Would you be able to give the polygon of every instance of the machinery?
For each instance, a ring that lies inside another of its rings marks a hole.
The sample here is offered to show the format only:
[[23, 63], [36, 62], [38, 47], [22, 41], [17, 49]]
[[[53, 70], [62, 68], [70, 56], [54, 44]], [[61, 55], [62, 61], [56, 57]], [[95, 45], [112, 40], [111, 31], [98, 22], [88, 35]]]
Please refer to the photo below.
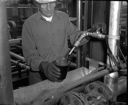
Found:
[[[70, 60], [70, 68], [74, 69], [67, 74], [67, 78], [61, 83], [53, 83], [46, 80], [40, 83], [34, 84], [36, 85], [29, 86], [28, 78], [30, 67], [26, 63], [22, 53], [21, 38], [21, 31], [24, 20], [28, 17], [28, 15], [32, 14], [38, 10], [33, 4], [31, 9], [32, 0], [23, 1], [25, 0], [19, 2], [20, 5], [17, 13], [21, 16], [11, 17], [10, 13], [11, 8], [5, 6], [5, 1], [0, 1], [0, 26], [1, 24], [0, 31], [0, 65], [0, 104], [4, 105], [66, 105], [126, 105], [127, 77], [127, 34], [126, 15], [124, 15], [126, 12], [127, 2], [115, 1], [111, 1], [110, 4], [109, 20], [108, 29], [108, 33], [104, 33], [104, 25], [91, 25], [91, 27], [86, 26], [86, 29], [82, 29], [82, 22], [85, 23], [86, 19], [83, 22], [81, 18], [82, 16], [82, 2], [86, 6], [90, 6], [91, 2], [93, 5], [93, 1], [88, 1], [76, 0], [77, 8], [77, 16], [75, 19], [71, 17], [71, 21], [75, 22], [80, 30], [83, 30], [83, 34], [82, 32], [81, 35], [71, 48], [70, 52], [66, 56], [67, 59]], [[106, 62], [98, 61], [92, 58], [88, 57], [85, 59], [88, 64], [88, 67], [82, 67], [80, 59], [84, 55], [81, 55], [81, 49], [79, 49], [79, 45], [85, 37], [92, 39], [96, 39], [101, 40], [105, 42], [105, 46], [107, 50], [106, 55]], [[69, 9], [68, 4], [74, 2], [71, 0], [67, 2], [65, 0], [60, 0], [58, 7], [62, 10], [70, 14], [70, 11], [65, 9], [65, 7]], [[8, 42], [7, 30], [3, 31], [3, 27], [8, 27], [10, 33], [9, 38]], [[12, 0], [13, 6], [12, 12], [15, 10], [14, 6], [17, 6], [18, 2]], [[30, 5], [27, 8], [24, 4]], [[63, 6], [61, 2], [65, 4]], [[5, 7], [6, 7], [8, 11], [6, 11]], [[88, 14], [84, 14], [85, 17]], [[8, 13], [6, 17], [6, 12]], [[18, 88], [23, 87], [24, 88]]]

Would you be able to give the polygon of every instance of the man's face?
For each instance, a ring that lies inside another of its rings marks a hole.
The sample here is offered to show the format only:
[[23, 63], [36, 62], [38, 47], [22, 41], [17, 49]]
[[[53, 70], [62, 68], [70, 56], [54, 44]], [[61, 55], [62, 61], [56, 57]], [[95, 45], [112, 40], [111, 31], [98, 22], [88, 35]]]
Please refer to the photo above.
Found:
[[40, 11], [42, 14], [43, 15], [47, 17], [49, 17], [53, 16], [56, 4], [56, 2], [51, 2], [49, 3], [42, 3], [40, 6]]

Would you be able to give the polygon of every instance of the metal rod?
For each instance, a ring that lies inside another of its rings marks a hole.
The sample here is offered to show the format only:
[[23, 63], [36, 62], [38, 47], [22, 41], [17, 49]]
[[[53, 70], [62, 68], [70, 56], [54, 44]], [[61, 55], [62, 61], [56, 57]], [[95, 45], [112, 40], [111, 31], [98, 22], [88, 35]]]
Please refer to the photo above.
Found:
[[9, 40], [9, 44], [16, 44], [21, 42], [22, 38], [18, 38], [16, 39], [11, 39]]
[[30, 70], [30, 67], [24, 64], [17, 61], [11, 59], [11, 62], [15, 64], [20, 66], [20, 67], [25, 69]]
[[11, 56], [15, 57], [20, 60], [24, 62], [25, 62], [25, 58], [15, 53], [10, 51], [11, 52], [9, 52]]
[[[81, 0], [77, 0], [77, 26], [80, 31], [82, 27], [81, 26], [82, 20], [81, 22], [82, 18], [82, 13], [81, 15], [82, 11], [82, 1]], [[80, 67], [81, 62], [81, 58], [80, 54], [81, 56], [80, 48], [78, 48], [77, 55], [77, 67]]]
[[77, 26], [79, 30], [81, 30], [81, 26], [82, 20], [81, 22], [82, 17], [82, 13], [81, 15], [82, 11], [81, 13], [82, 9], [82, 1], [81, 0], [77, 0]]
[[13, 98], [13, 94], [12, 90], [13, 92], [12, 81], [11, 72], [10, 68], [11, 70], [10, 64], [9, 49], [8, 35], [7, 32], [7, 23], [6, 8], [4, 0], [0, 0], [0, 104], [3, 105], [14, 105]]

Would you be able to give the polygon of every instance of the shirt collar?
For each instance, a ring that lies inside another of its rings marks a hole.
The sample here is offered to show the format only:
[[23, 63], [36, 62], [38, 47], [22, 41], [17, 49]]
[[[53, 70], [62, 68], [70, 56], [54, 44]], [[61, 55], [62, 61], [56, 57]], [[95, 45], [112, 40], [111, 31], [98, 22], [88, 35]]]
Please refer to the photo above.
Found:
[[[47, 17], [43, 16], [42, 15], [39, 10], [37, 14], [38, 14], [38, 17], [43, 20], [50, 22], [48, 20], [46, 20], [46, 18], [48, 19]], [[56, 15], [56, 13], [54, 14], [52, 17], [49, 18], [53, 18], [51, 19], [51, 23], [55, 16], [54, 15]], [[50, 19], [49, 19], [50, 20]]]
[[51, 22], [53, 17], [54, 16], [48, 17], [41, 15], [46, 21]]

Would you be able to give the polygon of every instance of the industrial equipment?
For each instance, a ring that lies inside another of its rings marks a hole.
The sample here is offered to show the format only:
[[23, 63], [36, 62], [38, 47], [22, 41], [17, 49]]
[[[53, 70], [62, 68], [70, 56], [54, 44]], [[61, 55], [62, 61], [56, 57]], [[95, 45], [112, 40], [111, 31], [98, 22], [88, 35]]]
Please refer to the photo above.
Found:
[[[7, 10], [7, 18], [6, 18], [4, 1], [0, 1], [0, 46], [0, 105], [8, 104], [11, 105], [126, 105], [127, 85], [127, 26], [126, 22], [127, 16], [127, 3], [119, 1], [110, 1], [110, 7], [109, 28], [108, 33], [103, 33], [104, 26], [93, 26], [89, 27], [85, 26], [87, 30], [84, 30], [80, 37], [77, 40], [71, 48], [67, 55], [65, 56], [68, 60], [70, 64], [70, 67], [73, 67], [73, 69], [67, 73], [67, 77], [63, 81], [54, 83], [50, 81], [46, 80], [36, 84], [29, 86], [28, 78], [29, 74], [29, 70], [31, 70], [30, 66], [26, 64], [25, 59], [23, 56], [21, 42], [22, 44], [21, 30], [25, 19], [29, 16], [39, 10], [33, 4], [33, 0], [20, 0], [16, 2], [12, 6], [8, 5], [6, 6]], [[77, 56], [75, 51], [82, 50], [78, 49], [82, 41], [82, 40], [87, 37], [91, 39], [96, 39], [101, 40], [105, 42], [105, 46], [107, 50], [107, 56], [106, 54], [107, 61], [105, 62], [98, 61], [94, 59], [87, 57], [85, 58], [88, 63], [88, 67], [80, 67], [80, 57], [82, 56], [79, 51]], [[92, 5], [90, 14], [93, 14], [93, 1], [87, 1], [77, 0], [77, 14], [77, 18], [73, 19], [78, 26], [81, 31], [82, 27], [82, 22], [85, 23], [86, 20], [83, 22], [82, 9], [83, 4], [89, 7], [91, 3]], [[59, 0], [58, 4], [58, 8], [70, 14], [69, 12], [68, 2], [72, 3], [73, 0], [68, 1], [64, 0]], [[10, 31], [9, 40], [6, 32]], [[70, 57], [74, 57], [77, 61], [73, 62], [73, 59]], [[6, 25], [6, 19], [7, 19], [8, 26]], [[2, 27], [9, 27], [8, 30], [5, 28]], [[92, 22], [92, 18], [88, 21]], [[123, 99], [119, 97], [125, 97]]]

